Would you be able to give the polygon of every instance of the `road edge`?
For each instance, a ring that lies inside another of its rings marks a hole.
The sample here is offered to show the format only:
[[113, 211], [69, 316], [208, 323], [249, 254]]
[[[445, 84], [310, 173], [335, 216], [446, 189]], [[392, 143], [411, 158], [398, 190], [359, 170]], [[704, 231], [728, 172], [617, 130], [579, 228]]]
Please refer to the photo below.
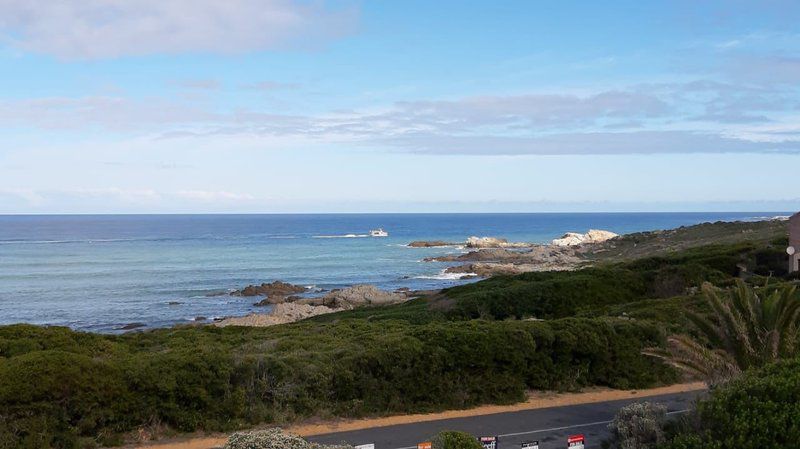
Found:
[[[697, 391], [708, 389], [703, 382], [693, 382], [640, 390], [622, 390], [598, 389], [576, 393], [537, 392], [529, 396], [526, 401], [509, 405], [486, 405], [468, 409], [421, 414], [399, 415], [384, 417], [302, 424], [285, 427], [287, 431], [304, 437], [408, 424], [487, 415], [564, 406], [597, 403], [628, 399], [644, 398], [669, 394]], [[208, 449], [224, 445], [227, 440], [227, 435], [217, 435], [161, 442], [148, 443], [128, 446], [129, 447], [152, 449]]]

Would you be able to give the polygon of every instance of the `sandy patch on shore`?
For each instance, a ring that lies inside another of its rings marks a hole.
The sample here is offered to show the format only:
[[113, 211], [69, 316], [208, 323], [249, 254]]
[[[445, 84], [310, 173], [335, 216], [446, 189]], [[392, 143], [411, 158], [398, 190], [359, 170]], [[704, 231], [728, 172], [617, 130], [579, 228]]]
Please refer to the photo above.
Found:
[[[701, 382], [694, 382], [650, 389], [636, 390], [615, 390], [600, 388], [588, 389], [579, 393], [531, 392], [526, 401], [510, 405], [490, 405], [462, 410], [456, 410], [426, 414], [399, 415], [390, 417], [315, 422], [311, 421], [287, 427], [286, 431], [303, 436], [308, 436], [405, 424], [494, 414], [553, 407], [613, 401], [617, 400], [641, 398], [677, 393], [703, 390], [707, 387]], [[180, 441], [174, 441], [128, 446], [152, 449], [209, 449], [223, 446], [227, 440], [227, 435], [219, 435], [184, 439]]]

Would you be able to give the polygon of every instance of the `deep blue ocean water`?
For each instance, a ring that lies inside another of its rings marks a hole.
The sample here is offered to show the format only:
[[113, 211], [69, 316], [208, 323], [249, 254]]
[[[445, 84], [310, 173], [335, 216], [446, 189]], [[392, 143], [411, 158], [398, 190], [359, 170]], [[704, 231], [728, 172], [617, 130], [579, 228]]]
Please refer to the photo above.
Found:
[[[199, 215], [0, 216], [0, 324], [23, 322], [69, 326], [77, 329], [110, 332], [127, 323], [142, 322], [153, 327], [188, 322], [198, 316], [210, 318], [266, 309], [253, 307], [254, 298], [233, 297], [223, 293], [250, 284], [277, 280], [329, 289], [367, 282], [389, 290], [404, 287], [415, 289], [439, 288], [461, 282], [441, 275], [445, 264], [420, 262], [425, 257], [458, 251], [452, 248], [417, 249], [404, 246], [414, 240], [463, 241], [471, 235], [503, 237], [513, 241], [546, 242], [568, 231], [584, 232], [591, 228], [623, 233], [669, 228], [709, 221], [749, 220], [783, 214], [778, 212], [750, 213], [492, 214]], [[381, 226], [391, 234], [386, 238], [349, 238], [346, 234], [362, 234]]]

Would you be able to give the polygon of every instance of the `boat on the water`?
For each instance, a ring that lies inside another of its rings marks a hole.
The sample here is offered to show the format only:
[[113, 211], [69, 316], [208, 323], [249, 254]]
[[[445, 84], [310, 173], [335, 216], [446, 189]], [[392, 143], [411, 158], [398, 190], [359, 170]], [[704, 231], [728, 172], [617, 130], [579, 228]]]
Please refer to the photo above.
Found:
[[372, 237], [388, 237], [388, 232], [387, 232], [381, 228], [379, 228], [374, 230], [370, 230], [369, 235]]

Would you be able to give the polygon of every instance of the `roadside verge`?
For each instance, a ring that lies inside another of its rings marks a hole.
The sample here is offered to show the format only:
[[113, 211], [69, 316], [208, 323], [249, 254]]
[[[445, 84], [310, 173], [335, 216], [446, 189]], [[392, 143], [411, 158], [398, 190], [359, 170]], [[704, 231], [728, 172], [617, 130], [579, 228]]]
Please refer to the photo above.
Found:
[[[471, 417], [528, 410], [573, 405], [597, 403], [628, 399], [644, 398], [661, 395], [694, 391], [706, 389], [705, 383], [695, 382], [650, 389], [634, 390], [616, 390], [595, 388], [576, 393], [532, 392], [524, 402], [508, 405], [487, 405], [469, 409], [423, 414], [400, 415], [385, 417], [348, 420], [322, 421], [311, 421], [287, 427], [286, 431], [303, 436], [310, 436], [422, 422], [434, 421], [457, 418]], [[219, 434], [212, 436], [192, 437], [169, 441], [133, 446], [151, 449], [209, 449], [223, 446], [227, 440], [227, 435]]]

